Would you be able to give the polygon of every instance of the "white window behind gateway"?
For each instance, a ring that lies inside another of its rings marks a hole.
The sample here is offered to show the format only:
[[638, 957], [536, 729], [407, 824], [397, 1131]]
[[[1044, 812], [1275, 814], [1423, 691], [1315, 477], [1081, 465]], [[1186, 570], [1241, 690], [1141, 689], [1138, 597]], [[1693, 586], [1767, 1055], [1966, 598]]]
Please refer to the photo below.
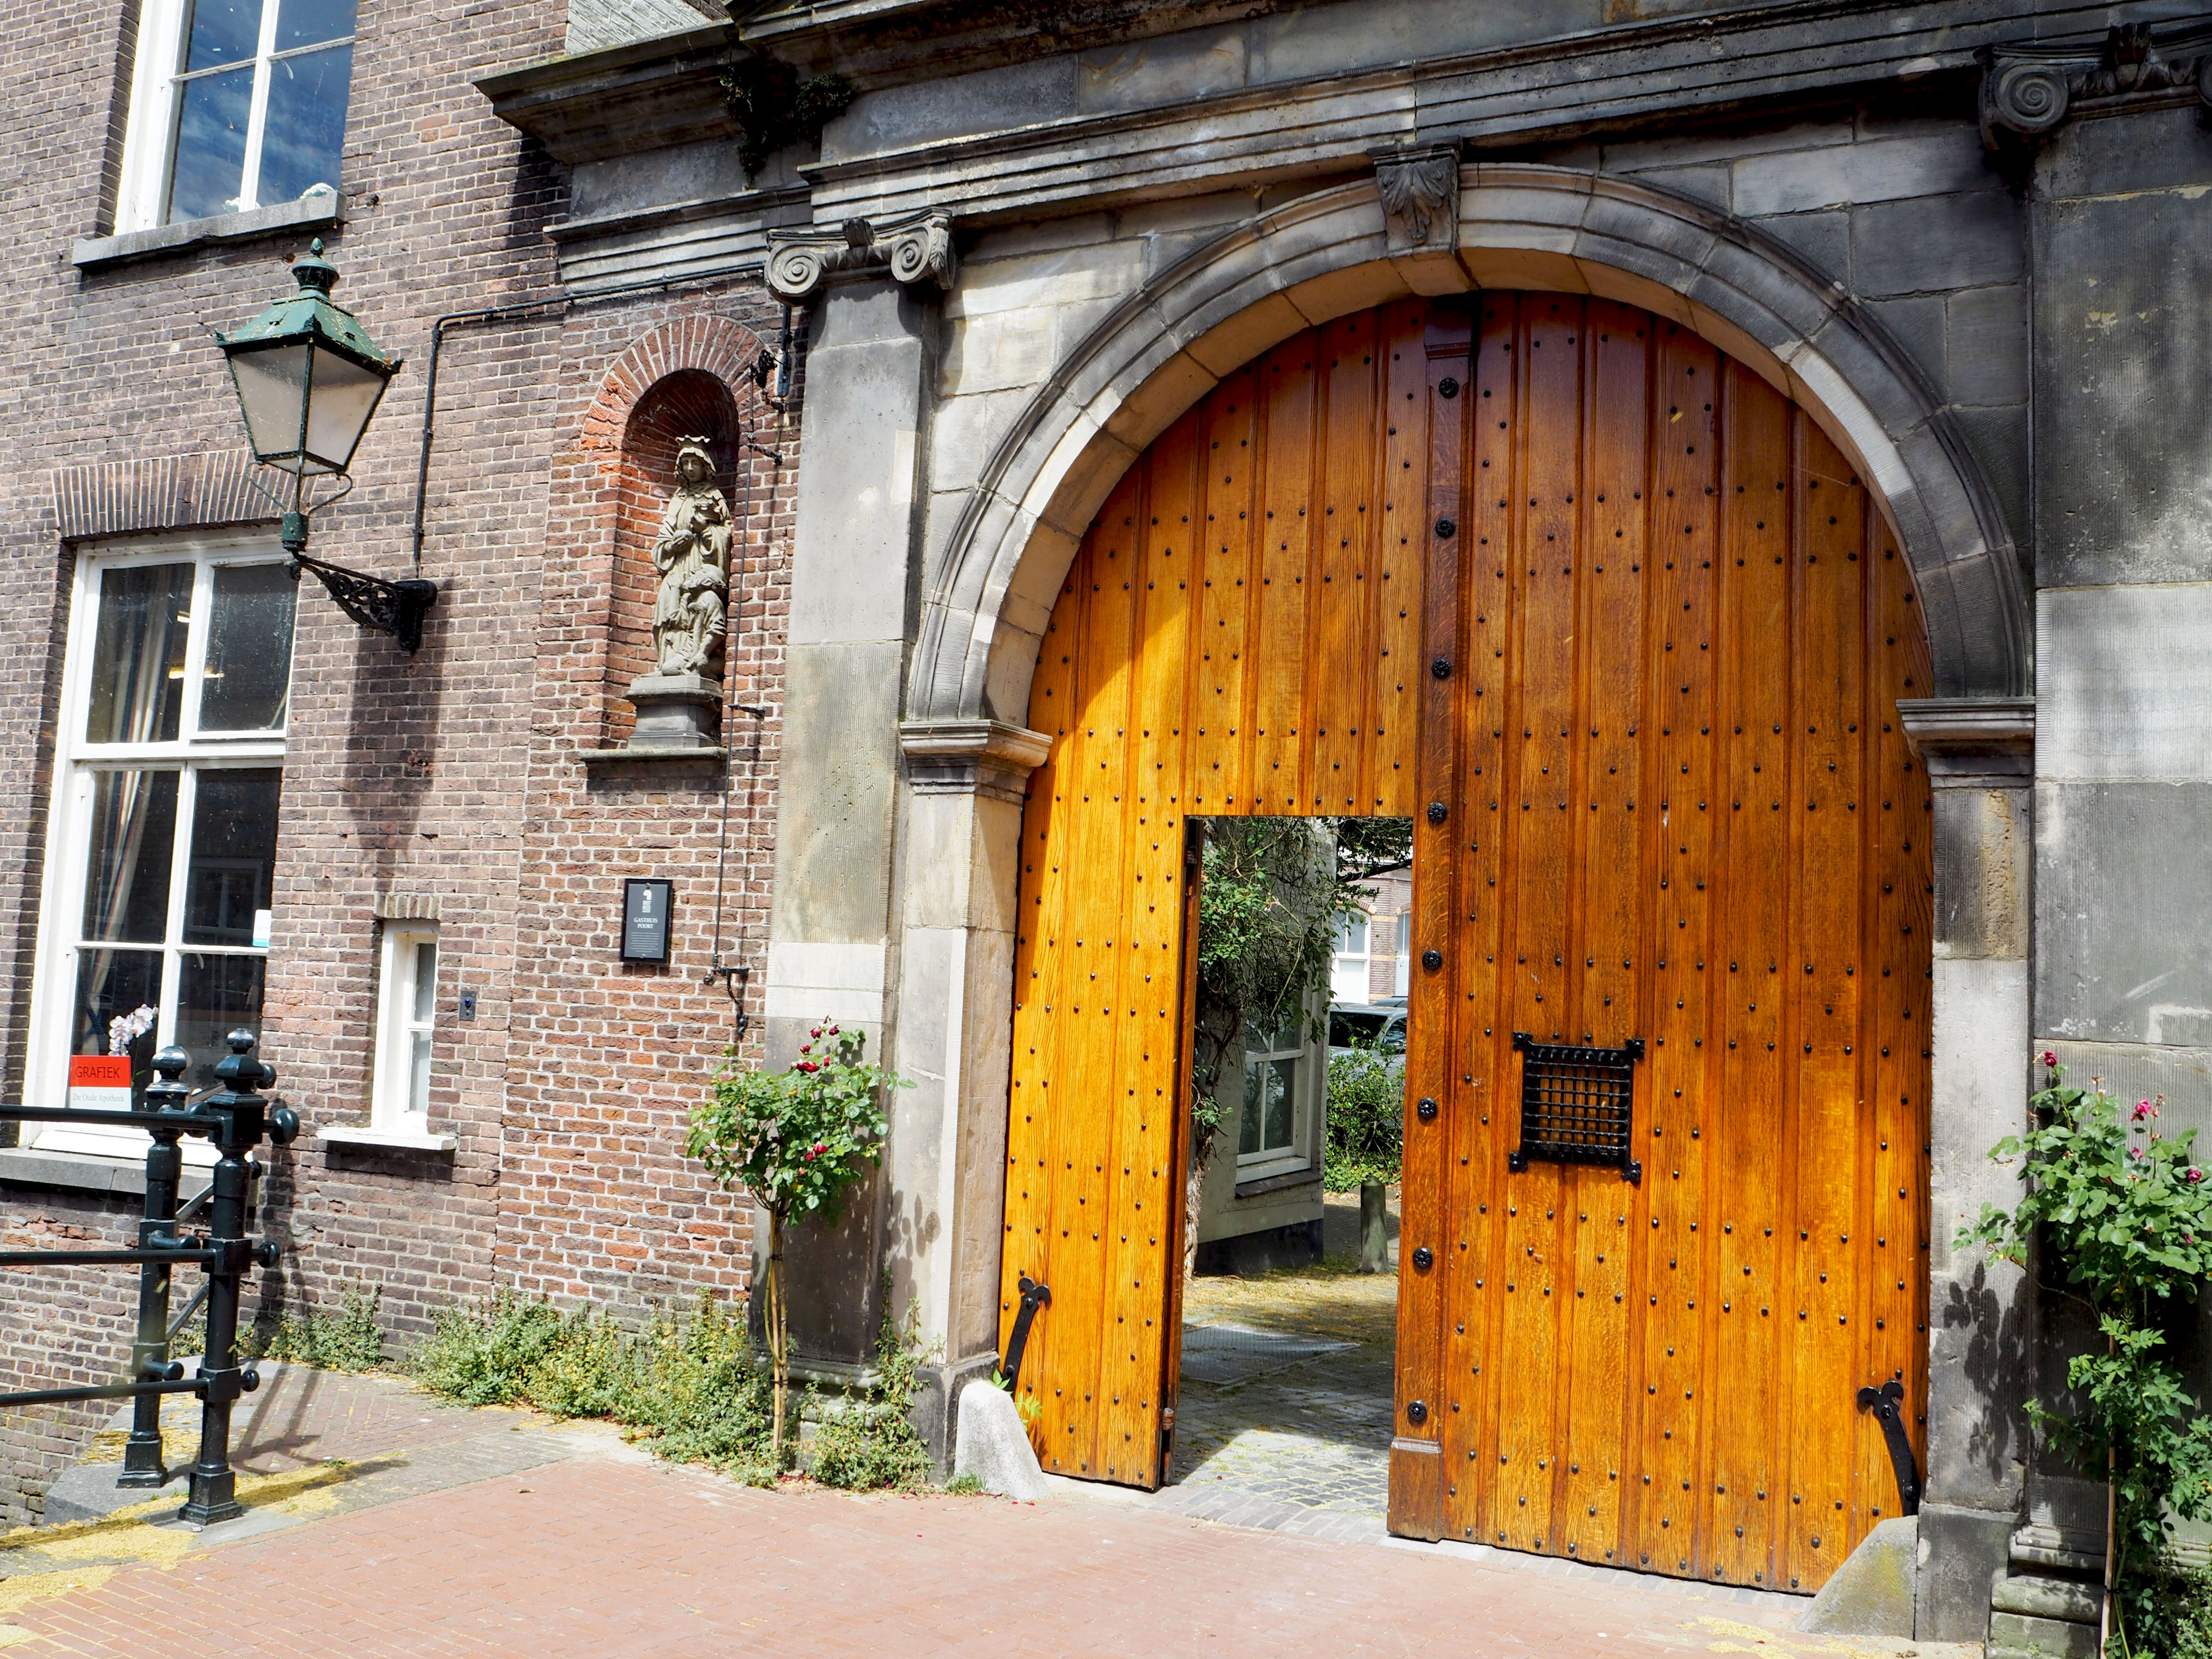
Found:
[[146, 0], [140, 33], [115, 229], [118, 233], [254, 210], [337, 190], [349, 87], [356, 0]]
[[[121, 1104], [122, 1066], [71, 1064], [100, 1056], [127, 1061], [130, 1099], [141, 1098], [157, 1048], [175, 1042], [191, 1053], [193, 1088], [211, 1087], [229, 1029], [259, 1030], [269, 942], [296, 588], [267, 538], [168, 542], [79, 557], [74, 588], [42, 900], [26, 1097], [41, 1106], [70, 1100], [73, 1068], [89, 1088], [77, 1103]], [[47, 1149], [130, 1153], [144, 1143], [138, 1132], [56, 1123], [40, 1127], [36, 1144]]]

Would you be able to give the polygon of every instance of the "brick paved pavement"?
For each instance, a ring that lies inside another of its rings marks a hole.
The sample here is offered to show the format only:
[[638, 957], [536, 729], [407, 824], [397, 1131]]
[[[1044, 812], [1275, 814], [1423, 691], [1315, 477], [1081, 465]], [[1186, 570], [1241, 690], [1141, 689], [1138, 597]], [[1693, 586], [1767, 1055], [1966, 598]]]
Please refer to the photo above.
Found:
[[554, 1425], [526, 1412], [456, 1410], [426, 1399], [399, 1380], [274, 1368], [240, 1440], [247, 1517], [197, 1534], [167, 1523], [175, 1493], [93, 1522], [16, 1532], [0, 1540], [0, 1647], [10, 1659], [133, 1658], [193, 1644], [213, 1619], [238, 1621], [221, 1645], [240, 1659], [540, 1656], [552, 1644], [605, 1659], [686, 1659], [763, 1650], [792, 1656], [974, 1654], [1278, 1659], [1287, 1649], [1334, 1656], [1763, 1654], [1772, 1659], [1831, 1659], [1912, 1651], [1911, 1644], [1856, 1644], [1780, 1634], [1805, 1604], [1455, 1546], [1408, 1546], [1383, 1539], [1379, 1518], [1186, 1486], [1152, 1496], [1060, 1480], [1042, 1504], [945, 1496], [859, 1498], [795, 1485], [768, 1492], [651, 1460], [599, 1425]]

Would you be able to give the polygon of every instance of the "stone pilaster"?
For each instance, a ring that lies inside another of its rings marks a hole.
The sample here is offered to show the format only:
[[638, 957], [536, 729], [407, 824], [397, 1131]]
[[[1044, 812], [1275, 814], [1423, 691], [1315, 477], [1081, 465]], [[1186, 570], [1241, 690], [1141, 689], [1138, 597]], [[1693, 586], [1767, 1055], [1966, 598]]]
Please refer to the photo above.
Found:
[[[772, 235], [771, 288], [783, 299], [812, 304], [801, 431], [807, 462], [799, 478], [794, 541], [775, 875], [765, 995], [767, 1062], [787, 1065], [812, 1025], [827, 1017], [868, 1033], [868, 1057], [904, 1070], [896, 1023], [900, 700], [919, 583], [921, 480], [940, 327], [938, 298], [951, 274], [949, 228], [941, 216], [926, 216], [887, 242], [860, 220], [839, 232]], [[873, 1359], [887, 1230], [908, 1224], [890, 1211], [896, 1181], [878, 1177], [833, 1235], [799, 1229], [790, 1256], [793, 1346], [812, 1364], [866, 1368]], [[894, 1149], [908, 1139], [909, 1091], [890, 1101]]]
[[2031, 699], [1929, 699], [1900, 703], [1902, 726], [1927, 770], [1933, 792], [1935, 904], [1928, 1433], [1915, 1634], [1922, 1640], [1986, 1640], [1992, 1580], [2005, 1571], [2008, 1536], [2021, 1517], [2029, 1442], [2022, 1408], [2037, 1330], [2033, 1286], [2014, 1267], [1954, 1253], [1950, 1240], [1987, 1202], [2011, 1202], [2013, 1178], [1987, 1158], [1990, 1147], [2024, 1123], [2029, 1079], [2030, 818], [2035, 710]]

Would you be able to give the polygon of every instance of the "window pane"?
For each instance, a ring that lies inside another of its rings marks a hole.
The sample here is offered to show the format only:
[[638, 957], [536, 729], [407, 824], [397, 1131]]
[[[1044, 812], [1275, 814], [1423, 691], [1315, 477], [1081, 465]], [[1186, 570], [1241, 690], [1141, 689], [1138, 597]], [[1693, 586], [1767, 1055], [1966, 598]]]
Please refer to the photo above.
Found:
[[1266, 1072], [1267, 1092], [1265, 1124], [1264, 1149], [1269, 1151], [1285, 1149], [1291, 1145], [1295, 1060], [1280, 1060], [1269, 1062]]
[[351, 35], [355, 30], [356, 0], [281, 0], [276, 38], [276, 50], [281, 52], [317, 42]]
[[271, 908], [281, 773], [276, 768], [245, 770], [205, 769], [198, 773], [188, 869], [183, 942], [250, 946], [254, 944], [255, 911]]
[[159, 943], [166, 939], [179, 779], [177, 771], [123, 770], [95, 773], [82, 934], [88, 939]]
[[316, 184], [337, 186], [350, 73], [351, 48], [349, 45], [272, 62], [258, 193], [258, 204], [265, 205], [296, 199]]
[[411, 1022], [418, 1025], [428, 1025], [434, 1019], [435, 970], [437, 950], [434, 941], [424, 941], [415, 945], [412, 981]]
[[183, 957], [174, 1041], [187, 1050], [194, 1063], [189, 1078], [194, 1087], [213, 1086], [218, 1082], [214, 1067], [230, 1053], [223, 1039], [231, 1030], [240, 1027], [259, 1033], [266, 959], [259, 956], [186, 952]]
[[109, 569], [102, 574], [94, 652], [86, 739], [94, 743], [169, 741], [177, 738], [194, 567], [183, 564]]
[[193, 0], [184, 70], [187, 73], [219, 65], [251, 63], [258, 45], [263, 0]]
[[1368, 923], [1365, 915], [1354, 914], [1340, 917], [1336, 951], [1345, 954], [1364, 954], [1367, 950]]
[[418, 1115], [427, 1115], [432, 1037], [427, 1030], [414, 1035], [411, 1040], [410, 1066], [410, 1080], [406, 1110]]
[[[89, 950], [82, 952], [70, 1036], [70, 1053], [76, 1054], [106, 1054], [111, 1048], [111, 1023], [148, 1007], [158, 1008], [161, 1000], [161, 956], [158, 951]], [[156, 1048], [156, 1030], [150, 1026], [130, 1042], [134, 1106], [152, 1077], [151, 1060]]]
[[235, 212], [242, 210], [241, 187], [253, 74], [250, 65], [182, 82], [179, 90], [178, 132], [167, 219], [171, 222]]
[[286, 715], [297, 586], [279, 563], [217, 567], [212, 574], [212, 600], [199, 726], [210, 731], [270, 731], [282, 729]]
[[1264, 1061], [1249, 1061], [1245, 1070], [1243, 1098], [1240, 1117], [1238, 1149], [1240, 1155], [1254, 1153], [1261, 1151], [1262, 1079], [1267, 1068]]

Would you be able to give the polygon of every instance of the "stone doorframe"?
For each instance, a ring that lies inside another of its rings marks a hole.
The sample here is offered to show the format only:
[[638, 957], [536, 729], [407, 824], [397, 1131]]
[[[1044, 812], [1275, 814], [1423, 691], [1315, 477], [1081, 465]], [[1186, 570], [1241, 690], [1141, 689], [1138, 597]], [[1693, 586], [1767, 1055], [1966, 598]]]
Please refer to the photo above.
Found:
[[[1937, 776], [1936, 989], [1929, 1508], [1969, 1556], [1949, 1574], [1923, 1567], [1923, 1638], [1980, 1636], [2022, 1491], [2017, 1354], [2029, 1311], [2008, 1276], [1950, 1260], [1948, 1237], [1989, 1189], [1980, 1152], [2021, 1121], [2027, 1091], [2025, 749], [2032, 726], [2029, 610], [2015, 551], [1978, 467], [1910, 358], [1842, 288], [1781, 244], [1700, 204], [1623, 179], [1541, 165], [1462, 165], [1450, 145], [1377, 152], [1376, 178], [1317, 191], [1221, 236], [1154, 276], [1100, 322], [1039, 386], [994, 451], [920, 589], [898, 734], [904, 774], [884, 825], [883, 945], [869, 948], [869, 992], [894, 1063], [921, 1085], [899, 1100], [882, 1219], [896, 1289], [944, 1360], [935, 1425], [948, 1429], [952, 1394], [990, 1365], [996, 1343], [1022, 787], [1047, 740], [1023, 726], [1036, 651], [1059, 587], [1093, 514], [1140, 451], [1225, 375], [1296, 332], [1398, 298], [1501, 287], [1589, 292], [1643, 307], [1696, 331], [1802, 404], [1873, 483], [1915, 568], [1935, 661], [1935, 696], [1905, 720]], [[780, 869], [769, 1012], [778, 1013], [778, 964], [856, 946], [811, 945], [802, 918], [820, 902], [787, 887]], [[783, 780], [785, 831], [816, 830], [853, 799], [805, 804], [809, 777], [792, 771]], [[795, 587], [808, 586], [805, 511]], [[921, 567], [915, 514], [905, 566]]]

